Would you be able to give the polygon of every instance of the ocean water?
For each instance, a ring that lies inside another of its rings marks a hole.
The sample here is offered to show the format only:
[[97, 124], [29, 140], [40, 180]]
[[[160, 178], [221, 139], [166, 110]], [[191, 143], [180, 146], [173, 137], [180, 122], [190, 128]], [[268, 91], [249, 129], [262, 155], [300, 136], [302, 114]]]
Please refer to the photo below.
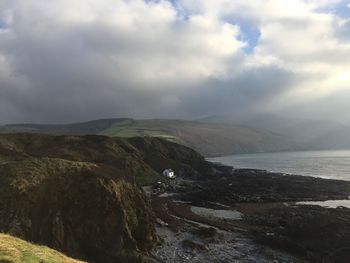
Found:
[[289, 174], [293, 174], [326, 178], [331, 179], [335, 179], [350, 180], [350, 150], [342, 151], [313, 151], [291, 152], [265, 153], [232, 155], [213, 158], [208, 158], [209, 161], [218, 162], [224, 164], [233, 166], [236, 168], [247, 168], [262, 169], [274, 172], [279, 172]]

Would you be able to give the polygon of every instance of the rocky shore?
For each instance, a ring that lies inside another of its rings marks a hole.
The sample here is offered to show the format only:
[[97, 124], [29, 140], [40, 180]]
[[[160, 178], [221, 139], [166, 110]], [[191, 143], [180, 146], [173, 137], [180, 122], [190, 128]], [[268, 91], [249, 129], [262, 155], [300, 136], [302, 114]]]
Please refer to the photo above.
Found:
[[151, 196], [153, 208], [157, 218], [157, 232], [162, 242], [154, 252], [155, 258], [160, 262], [315, 262], [350, 262], [350, 209], [342, 207], [334, 209], [319, 206], [299, 205], [296, 201], [314, 201], [347, 199], [350, 194], [350, 182], [291, 175], [276, 174], [261, 170], [235, 170], [229, 167], [212, 164], [211, 174], [176, 179], [155, 188]]
[[[90, 262], [174, 263], [183, 262], [213, 263], [218, 262], [350, 262], [350, 208], [329, 208], [298, 204], [305, 201], [346, 200], [350, 194], [350, 182], [272, 173], [266, 171], [249, 169], [239, 170], [205, 161], [204, 157], [187, 147], [155, 138], [137, 138], [125, 139], [100, 136], [59, 136], [24, 134], [0, 135], [0, 232], [55, 249], [71, 257]], [[167, 168], [172, 168], [177, 175], [176, 179], [168, 179], [160, 174]]]
[[[198, 173], [208, 165], [202, 156], [191, 149], [177, 144], [154, 138], [136, 138], [126, 139], [92, 135], [88, 136], [58, 136], [35, 134], [0, 134], [0, 232], [37, 244], [44, 245], [64, 253], [70, 257], [89, 262], [104, 263], [124, 262], [137, 263], [153, 262], [150, 252], [158, 242], [155, 226], [155, 218], [150, 201], [140, 187], [145, 184], [150, 185], [159, 180], [165, 181], [160, 174], [165, 167], [175, 167], [179, 173], [181, 165], [183, 171], [195, 169]], [[0, 245], [0, 258], [3, 253]]]

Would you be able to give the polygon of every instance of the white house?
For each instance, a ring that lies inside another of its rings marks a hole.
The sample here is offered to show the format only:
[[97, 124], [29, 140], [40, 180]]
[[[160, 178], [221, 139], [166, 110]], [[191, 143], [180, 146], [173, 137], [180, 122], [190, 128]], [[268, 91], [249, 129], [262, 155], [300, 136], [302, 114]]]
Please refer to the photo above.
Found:
[[171, 169], [165, 169], [162, 173], [162, 175], [168, 178], [175, 178], [175, 174], [173, 170]]

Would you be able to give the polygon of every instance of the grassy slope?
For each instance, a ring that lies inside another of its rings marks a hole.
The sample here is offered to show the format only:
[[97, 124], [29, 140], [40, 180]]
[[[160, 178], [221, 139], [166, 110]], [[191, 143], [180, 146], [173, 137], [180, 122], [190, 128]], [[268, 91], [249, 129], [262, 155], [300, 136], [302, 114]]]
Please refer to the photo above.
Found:
[[31, 123], [25, 124], [13, 124], [2, 126], [0, 128], [0, 132], [4, 133], [13, 132], [30, 132], [37, 133], [60, 134], [74, 134], [78, 135], [91, 134], [96, 134], [103, 130], [108, 128], [117, 123], [121, 122], [126, 122], [130, 119], [122, 118], [116, 118], [112, 119], [102, 119], [85, 122], [78, 123], [64, 124], [29, 124]]
[[[42, 134], [28, 134], [0, 134], [0, 205], [1, 209], [0, 230], [64, 251], [68, 256], [77, 255], [81, 258], [89, 258], [87, 251], [95, 251], [91, 258], [110, 257], [133, 258], [141, 256], [134, 248], [137, 243], [139, 248], [147, 249], [156, 238], [152, 234], [152, 215], [139, 188], [134, 184], [134, 180], [144, 186], [159, 180], [168, 180], [159, 174], [166, 168], [172, 167], [179, 175], [179, 169], [188, 171], [192, 168], [200, 171], [206, 164], [204, 158], [191, 149], [178, 144], [152, 137], [114, 138], [98, 135], [75, 136], [69, 135], [57, 136]], [[20, 252], [15, 255], [0, 255], [14, 260], [6, 262], [39, 262], [30, 255], [24, 259]], [[16, 251], [16, 249], [9, 250], [0, 243], [0, 247], [5, 251]], [[139, 262], [119, 260], [118, 262]], [[118, 236], [122, 237], [123, 242], [118, 240]], [[95, 262], [108, 262], [101, 259]], [[61, 218], [57, 222], [57, 215]], [[124, 229], [124, 222], [128, 222]], [[105, 233], [111, 233], [110, 237]]]
[[130, 121], [126, 123], [118, 123], [109, 128], [102, 131], [99, 133], [109, 136], [129, 137], [138, 136], [147, 136], [160, 137], [171, 141], [190, 146], [205, 155], [210, 156], [224, 154], [249, 152], [272, 151], [285, 149], [289, 149], [289, 143], [285, 138], [277, 134], [261, 132], [250, 128], [228, 124], [221, 124], [179, 120], [143, 120], [141, 121]]
[[67, 257], [61, 253], [47, 247], [43, 246], [35, 245], [17, 238], [4, 234], [0, 234], [0, 262], [16, 263], [20, 263], [24, 262], [29, 263], [76, 263], [83, 262], [81, 261], [75, 260]]
[[128, 121], [114, 124], [111, 127], [100, 132], [99, 134], [114, 137], [131, 137], [146, 136], [157, 137], [161, 138], [178, 143], [186, 143], [182, 139], [178, 137], [174, 131], [174, 127], [177, 127], [176, 123], [177, 121], [153, 120], [130, 120]]
[[[111, 170], [115, 176], [130, 176], [136, 180], [140, 185], [148, 185], [160, 180], [165, 180], [160, 174], [164, 169], [171, 167], [177, 172], [180, 167], [176, 167], [181, 163], [187, 164], [193, 166], [193, 162], [202, 162], [204, 159], [194, 151], [186, 147], [164, 140], [149, 137], [121, 138], [117, 137], [113, 138], [102, 136], [93, 135], [81, 136], [56, 136], [40, 134], [0, 134], [0, 175], [3, 169], [15, 174], [22, 174], [28, 171], [34, 171], [38, 168], [47, 173], [54, 173], [59, 170], [66, 169], [68, 170], [84, 168], [95, 164], [102, 168]], [[157, 163], [152, 161], [157, 159]]]

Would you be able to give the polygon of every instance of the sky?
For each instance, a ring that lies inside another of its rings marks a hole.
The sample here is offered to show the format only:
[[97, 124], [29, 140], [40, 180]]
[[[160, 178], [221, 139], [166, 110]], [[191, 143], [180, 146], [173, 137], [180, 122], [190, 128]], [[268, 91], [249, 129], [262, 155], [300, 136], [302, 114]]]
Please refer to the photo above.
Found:
[[245, 114], [251, 115], [263, 113], [320, 119], [331, 119], [349, 123], [350, 116], [350, 0], [134, 0], [58, 0], [52, 1], [30, 0], [0, 0], [0, 124], [22, 122], [62, 123], [112, 117], [155, 118], [178, 118], [195, 119], [215, 115]]

